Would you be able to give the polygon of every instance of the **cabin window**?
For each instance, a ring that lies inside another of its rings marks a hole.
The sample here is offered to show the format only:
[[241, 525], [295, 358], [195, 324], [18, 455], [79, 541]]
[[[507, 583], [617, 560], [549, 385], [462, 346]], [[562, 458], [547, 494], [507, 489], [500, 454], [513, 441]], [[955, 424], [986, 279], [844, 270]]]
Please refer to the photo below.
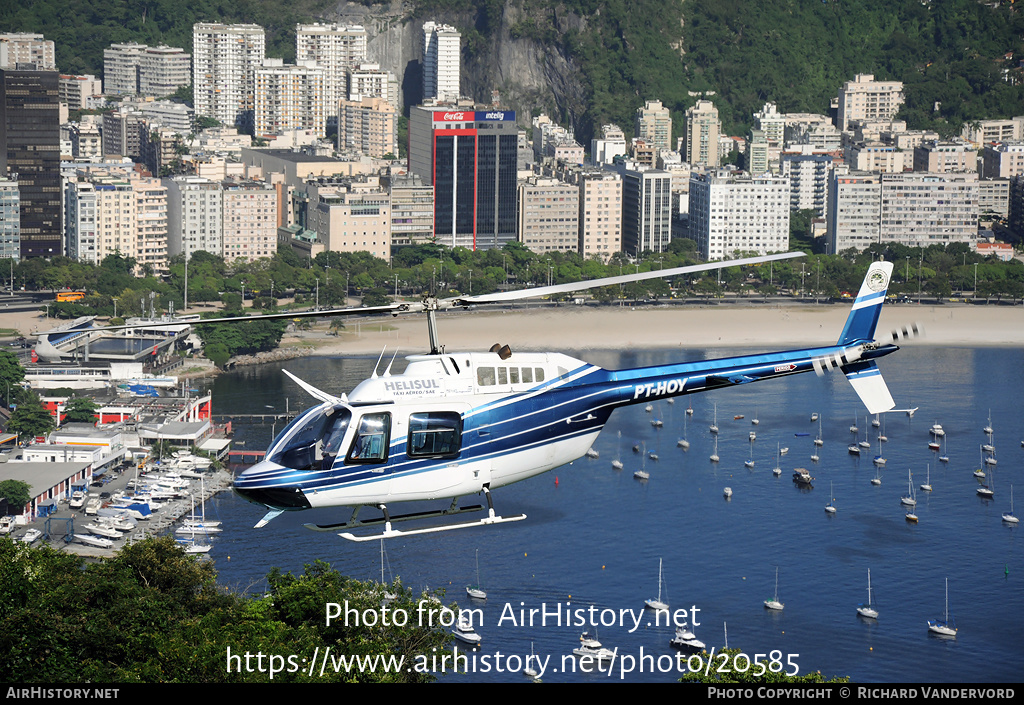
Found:
[[461, 449], [462, 418], [460, 414], [453, 412], [432, 412], [430, 413], [416, 413], [409, 416], [409, 431], [407, 450], [409, 457], [456, 457]]
[[518, 384], [520, 380], [519, 377], [519, 368], [514, 367], [509, 369], [509, 376], [511, 384]]
[[545, 378], [544, 372], [543, 368], [535, 368], [535, 378], [536, 382], [543, 382]]
[[480, 367], [477, 372], [478, 380], [478, 384], [481, 386], [490, 386], [495, 384], [495, 367]]
[[507, 368], [503, 367], [497, 368], [498, 385], [507, 385], [508, 381]]
[[378, 463], [387, 461], [390, 436], [391, 417], [390, 413], [367, 413], [360, 418], [358, 427], [346, 460], [352, 463]]
[[532, 368], [522, 368], [522, 381], [525, 383], [533, 383], [533, 372]]

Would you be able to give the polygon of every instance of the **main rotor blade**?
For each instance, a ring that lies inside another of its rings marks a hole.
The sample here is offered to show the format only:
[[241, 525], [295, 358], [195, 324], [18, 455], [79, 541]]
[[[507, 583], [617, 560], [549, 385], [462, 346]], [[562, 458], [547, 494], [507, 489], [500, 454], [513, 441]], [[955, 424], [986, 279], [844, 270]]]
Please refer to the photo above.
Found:
[[193, 320], [183, 320], [148, 322], [140, 324], [127, 324], [119, 326], [108, 326], [97, 329], [106, 331], [181, 325], [200, 325], [210, 323], [242, 323], [256, 321], [327, 317], [353, 315], [364, 315], [389, 312], [394, 313], [402, 311], [421, 310], [423, 305], [418, 302], [409, 302], [380, 306], [337, 309], [323, 309], [316, 311], [298, 311], [248, 316], [222, 317]]
[[804, 256], [803, 252], [791, 252], [725, 261], [719, 261], [655, 271], [643, 272], [585, 281], [474, 296], [459, 296], [444, 301], [454, 302], [458, 305], [501, 302], [573, 292], [620, 284], [730, 267], [748, 265], [795, 258]]

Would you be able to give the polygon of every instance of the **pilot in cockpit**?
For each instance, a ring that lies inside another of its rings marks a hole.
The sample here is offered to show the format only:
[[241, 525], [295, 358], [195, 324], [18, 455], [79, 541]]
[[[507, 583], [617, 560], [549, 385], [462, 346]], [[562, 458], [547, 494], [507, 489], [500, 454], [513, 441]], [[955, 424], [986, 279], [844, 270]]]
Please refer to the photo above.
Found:
[[331, 468], [335, 459], [338, 454], [348, 426], [349, 414], [337, 413], [330, 421], [322, 437], [322, 452], [321, 469], [327, 470]]

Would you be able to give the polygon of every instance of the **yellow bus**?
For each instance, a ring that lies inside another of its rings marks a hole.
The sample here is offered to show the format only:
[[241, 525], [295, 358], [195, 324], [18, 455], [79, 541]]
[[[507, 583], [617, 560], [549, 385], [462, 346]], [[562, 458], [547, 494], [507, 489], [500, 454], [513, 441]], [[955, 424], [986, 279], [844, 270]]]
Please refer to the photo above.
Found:
[[56, 294], [56, 302], [70, 302], [79, 301], [85, 298], [86, 293], [82, 291], [72, 291], [68, 292], [60, 292]]

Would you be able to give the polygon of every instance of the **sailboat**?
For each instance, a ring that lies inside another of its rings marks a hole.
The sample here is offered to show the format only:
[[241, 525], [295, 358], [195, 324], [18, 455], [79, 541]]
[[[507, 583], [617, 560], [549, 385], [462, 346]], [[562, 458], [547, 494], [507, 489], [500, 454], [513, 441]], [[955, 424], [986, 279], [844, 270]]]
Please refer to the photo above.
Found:
[[634, 471], [633, 478], [639, 480], [648, 480], [650, 476], [645, 468], [646, 456], [647, 458], [645, 443], [643, 443], [643, 448], [641, 453], [642, 463], [641, 469]]
[[949, 619], [948, 604], [948, 578], [946, 578], [945, 603], [945, 611], [943, 620], [929, 620], [928, 623], [929, 632], [944, 636], [956, 637], [957, 629], [955, 626], [955, 621], [951, 624]]
[[523, 675], [527, 677], [535, 680], [539, 678], [539, 672], [532, 664], [536, 658], [534, 652], [534, 645], [531, 640], [531, 654], [526, 660], [522, 671]]
[[713, 454], [710, 457], [711, 462], [718, 463], [720, 460], [718, 453], [718, 440], [716, 435], [715, 442]]
[[[868, 432], [866, 427], [865, 434], [865, 440], [859, 441], [858, 445], [862, 448], [866, 449], [870, 448], [870, 443], [867, 439]], [[868, 423], [868, 417], [866, 417], [865, 422]]]
[[471, 598], [483, 600], [487, 599], [487, 593], [480, 586], [479, 561], [479, 551], [477, 548], [476, 553], [476, 584], [466, 587], [467, 595]]
[[1011, 484], [1010, 503], [1010, 512], [1002, 514], [1002, 520], [1007, 523], [1014, 524], [1019, 523], [1019, 519], [1014, 515], [1013, 510], [1013, 487]]
[[[185, 553], [195, 555], [209, 553], [213, 547], [208, 543], [197, 543], [196, 538], [196, 532], [192, 526], [187, 524], [178, 529], [175, 533], [186, 534], [190, 535], [188, 539], [180, 538], [176, 540], [182, 547]], [[194, 496], [192, 496], [192, 516], [194, 516]], [[206, 531], [200, 531], [201, 535], [205, 535]]]
[[719, 429], [717, 425], [717, 401], [714, 404], [714, 413], [713, 424], [709, 427], [709, 431], [713, 434], [719, 434]]
[[927, 467], [927, 476], [926, 483], [922, 484], [919, 488], [923, 491], [930, 492], [932, 491], [932, 487], [930, 484], [930, 464]]
[[836, 508], [833, 503], [834, 499], [832, 495], [832, 483], [830, 480], [830, 498], [828, 503], [825, 508], [826, 513], [832, 514], [836, 514]]
[[880, 425], [879, 415], [877, 412], [874, 416], [874, 418], [871, 422], [872, 427], [877, 429]]
[[918, 523], [919, 519], [914, 510], [913, 506], [916, 505], [916, 496], [912, 495], [911, 499], [915, 504], [910, 506], [906, 512], [905, 518], [907, 522], [912, 523]]
[[866, 618], [877, 619], [878, 615], [878, 611], [874, 607], [872, 603], [872, 598], [870, 578], [870, 569], [868, 569], [868, 600], [867, 604], [860, 604], [857, 609], [858, 614]]
[[910, 471], [908, 468], [908, 495], [901, 497], [901, 504], [912, 507], [916, 505], [916, 499], [914, 498], [912, 484], [912, 476]]
[[775, 594], [771, 600], [765, 600], [764, 603], [765, 608], [772, 610], [780, 611], [784, 609], [784, 604], [778, 601], [778, 566], [776, 569]]
[[943, 439], [942, 450], [942, 454], [938, 458], [939, 462], [945, 463], [949, 463], [949, 458], [946, 452], [946, 437], [944, 434]]
[[990, 436], [994, 433], [991, 421], [991, 410], [989, 409], [987, 425], [983, 429], [983, 433]]
[[752, 425], [759, 425], [759, 421], [756, 408], [755, 406], [755, 412], [754, 416], [751, 421]]
[[754, 469], [755, 462], [752, 456], [753, 445], [753, 441], [751, 439], [750, 446], [750, 458], [744, 462], [745, 467], [749, 469]]
[[850, 433], [854, 434], [858, 434], [859, 433], [859, 429], [857, 425], [856, 417], [856, 415], [853, 423], [850, 428]]
[[[662, 601], [662, 592], [664, 583], [662, 569], [662, 559], [659, 558], [658, 596], [655, 598], [645, 600], [645, 607], [658, 611], [669, 611], [669, 606], [667, 603]], [[667, 598], [667, 593], [665, 597]]]
[[677, 446], [685, 450], [689, 450], [690, 444], [687, 438], [687, 416], [684, 416], [684, 429], [683, 438], [677, 442]]
[[990, 469], [989, 485], [981, 484], [976, 491], [978, 495], [985, 499], [991, 499], [994, 495], [994, 474]]
[[776, 462], [775, 466], [772, 471], [774, 476], [780, 476], [782, 472], [779, 459], [780, 455], [780, 444], [777, 444], [777, 455]]
[[881, 479], [879, 473], [880, 466], [876, 463], [876, 476], [870, 480], [871, 484], [877, 486], [881, 485]]
[[882, 420], [882, 428], [881, 432], [878, 437], [879, 442], [887, 442], [887, 437], [885, 434], [885, 418], [883, 415]]
[[878, 454], [874, 457], [872, 462], [877, 466], [884, 466], [886, 463], [886, 459], [882, 456], [881, 445], [881, 437], [879, 437], [878, 444]]
[[819, 428], [817, 436], [814, 440], [814, 445], [820, 448], [823, 444], [822, 431], [820, 416], [819, 417]]

